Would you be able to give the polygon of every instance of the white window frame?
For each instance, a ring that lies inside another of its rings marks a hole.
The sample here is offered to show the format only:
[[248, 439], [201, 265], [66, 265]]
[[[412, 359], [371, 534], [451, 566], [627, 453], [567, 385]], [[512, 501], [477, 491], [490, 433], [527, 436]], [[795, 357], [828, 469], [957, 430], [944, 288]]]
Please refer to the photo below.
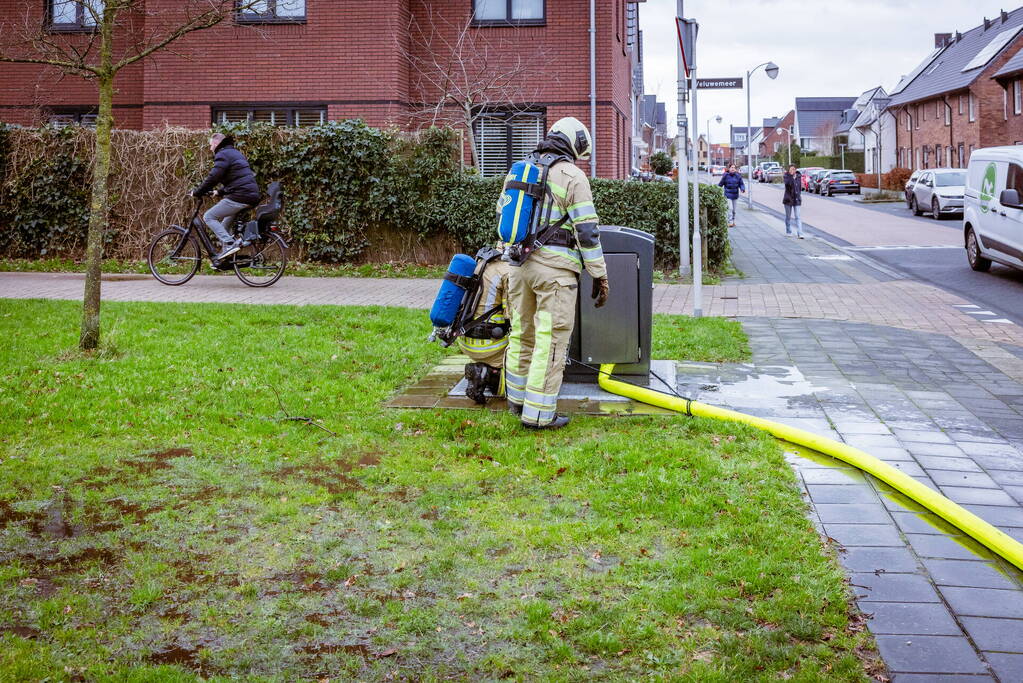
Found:
[[[260, 0], [265, 3], [266, 11], [262, 12], [256, 11], [252, 8], [252, 0], [237, 0], [236, 22], [241, 23], [257, 23], [261, 24], [268, 23], [305, 23], [308, 10], [308, 0]], [[303, 15], [278, 15], [278, 3], [286, 2], [302, 2]]]
[[[98, 18], [104, 12], [105, 0], [46, 0], [47, 25], [50, 30], [61, 32], [91, 32], [97, 30]], [[73, 5], [76, 17], [74, 22], [58, 22], [54, 20], [56, 5]], [[92, 12], [85, 6], [92, 7]]]
[[1012, 81], [1013, 93], [1013, 111], [1015, 115], [1020, 115], [1023, 111], [1023, 81], [1016, 79]]
[[[246, 124], [251, 126], [258, 112], [269, 112], [271, 117], [270, 125], [291, 127], [296, 125], [295, 120], [300, 117], [308, 117], [319, 114], [319, 121], [315, 125], [327, 123], [327, 106], [313, 106], [297, 107], [293, 105], [267, 105], [265, 106], [235, 107], [214, 107], [212, 113], [213, 124], [220, 125], [231, 123], [241, 123], [242, 121], [236, 117], [229, 117], [229, 114], [246, 114]], [[277, 114], [282, 114], [283, 121], [278, 121]]]
[[974, 122], [976, 119], [976, 109], [975, 96], [971, 90], [968, 95], [968, 118], [969, 122]]
[[951, 126], [951, 116], [952, 118], [951, 106], [947, 104], [944, 100], [941, 100], [943, 107], [945, 115], [944, 120], [944, 126]]

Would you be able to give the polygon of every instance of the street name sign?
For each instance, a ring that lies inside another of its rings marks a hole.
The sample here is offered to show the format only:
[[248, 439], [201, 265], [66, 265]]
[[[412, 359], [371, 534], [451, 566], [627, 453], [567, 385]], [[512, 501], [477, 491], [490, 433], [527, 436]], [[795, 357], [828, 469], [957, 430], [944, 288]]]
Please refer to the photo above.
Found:
[[697, 89], [743, 89], [743, 77], [736, 77], [734, 78], [696, 78], [696, 85]]

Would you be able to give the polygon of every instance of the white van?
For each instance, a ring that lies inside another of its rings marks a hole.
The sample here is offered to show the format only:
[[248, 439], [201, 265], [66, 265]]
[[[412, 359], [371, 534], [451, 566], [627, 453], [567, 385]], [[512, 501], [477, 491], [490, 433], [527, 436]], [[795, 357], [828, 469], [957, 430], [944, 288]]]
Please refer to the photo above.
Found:
[[980, 149], [971, 154], [967, 174], [964, 217], [964, 242], [970, 267], [976, 271], [987, 271], [994, 261], [1023, 271], [1023, 146], [1005, 146]]

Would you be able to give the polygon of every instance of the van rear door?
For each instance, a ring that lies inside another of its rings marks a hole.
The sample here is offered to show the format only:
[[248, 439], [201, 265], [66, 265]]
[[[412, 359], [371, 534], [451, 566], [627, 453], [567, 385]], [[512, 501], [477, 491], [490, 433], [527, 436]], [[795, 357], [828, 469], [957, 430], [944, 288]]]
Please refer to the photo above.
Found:
[[1001, 189], [1015, 189], [1023, 199], [1023, 164], [1016, 162], [1008, 162], [1004, 183], [999, 186], [999, 190], [995, 200], [998, 204], [998, 218], [1001, 224], [1000, 231], [1006, 246], [1005, 250], [1014, 260], [1017, 265], [1023, 266], [1023, 209], [1001, 205], [1000, 199]]

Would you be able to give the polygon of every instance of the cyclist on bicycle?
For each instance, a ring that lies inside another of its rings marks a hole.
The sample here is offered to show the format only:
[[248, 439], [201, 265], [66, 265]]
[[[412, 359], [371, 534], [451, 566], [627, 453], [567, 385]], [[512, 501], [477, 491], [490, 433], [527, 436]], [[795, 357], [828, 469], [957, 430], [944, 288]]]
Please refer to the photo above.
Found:
[[245, 156], [235, 148], [233, 138], [220, 132], [210, 136], [209, 143], [210, 148], [214, 153], [214, 165], [206, 180], [189, 194], [193, 197], [202, 197], [221, 184], [223, 188], [218, 192], [214, 192], [214, 196], [224, 196], [221, 200], [207, 211], [203, 217], [206, 224], [210, 227], [222, 244], [222, 249], [214, 258], [220, 260], [238, 251], [242, 245], [240, 240], [234, 240], [229, 231], [235, 216], [242, 210], [255, 206], [260, 201], [260, 193], [255, 176]]

